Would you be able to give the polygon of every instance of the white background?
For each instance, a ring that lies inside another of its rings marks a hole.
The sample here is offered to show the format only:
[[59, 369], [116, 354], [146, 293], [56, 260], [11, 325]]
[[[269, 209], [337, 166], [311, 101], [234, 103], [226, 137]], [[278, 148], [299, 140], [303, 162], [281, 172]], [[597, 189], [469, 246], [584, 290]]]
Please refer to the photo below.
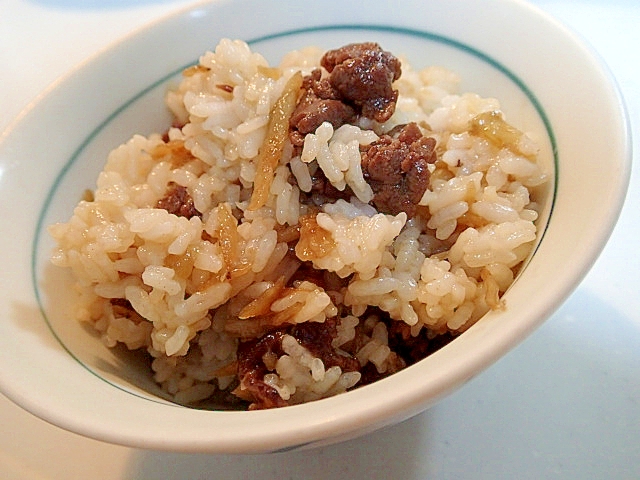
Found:
[[[29, 415], [0, 395], [0, 479], [207, 479], [211, 478], [310, 479], [346, 478], [351, 479], [639, 479], [640, 475], [640, 247], [640, 176], [634, 169], [627, 201], [609, 244], [590, 273], [561, 309], [518, 348], [446, 400], [414, 419], [363, 438], [323, 449], [274, 455], [226, 456], [176, 454], [132, 449], [102, 443], [59, 430]], [[182, 0], [0, 0], [0, 132], [56, 79], [119, 38], [149, 22], [198, 2]], [[618, 82], [627, 103], [634, 135], [640, 126], [640, 3], [636, 0], [534, 0], [534, 4], [553, 15], [582, 36], [604, 58]]]

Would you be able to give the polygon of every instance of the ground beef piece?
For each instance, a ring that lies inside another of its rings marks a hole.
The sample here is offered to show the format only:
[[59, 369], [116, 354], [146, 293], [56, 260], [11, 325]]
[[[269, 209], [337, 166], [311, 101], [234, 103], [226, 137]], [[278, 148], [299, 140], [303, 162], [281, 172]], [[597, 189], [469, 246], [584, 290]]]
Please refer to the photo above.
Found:
[[[348, 185], [342, 190], [337, 189], [327, 178], [321, 168], [310, 168], [311, 188], [309, 192], [300, 191], [299, 202], [305, 205], [320, 207], [328, 203], [335, 203], [336, 200], [341, 199], [348, 200], [355, 195], [352, 190]], [[291, 175], [288, 179], [288, 183], [295, 186], [299, 186], [295, 176]]]
[[314, 132], [323, 122], [330, 122], [336, 128], [352, 120], [355, 116], [355, 109], [341, 101], [339, 93], [332, 87], [327, 79], [321, 79], [321, 69], [316, 69], [303, 79], [303, 94], [298, 102], [290, 120], [290, 124], [292, 128], [290, 138], [293, 144], [299, 146], [303, 144], [305, 135]]
[[332, 340], [337, 336], [337, 320], [335, 319], [327, 319], [324, 323], [308, 322], [298, 324], [292, 328], [290, 334], [297, 339], [299, 343], [310, 351], [315, 356], [321, 359], [326, 369], [336, 366], [340, 367], [343, 372], [350, 371], [356, 371], [360, 369], [359, 361], [353, 357], [339, 354], [332, 345]]
[[310, 199], [306, 199], [301, 196], [301, 201], [306, 203], [313, 204], [320, 206], [329, 203], [334, 203], [337, 199], [342, 199], [347, 201], [354, 195], [351, 189], [348, 185], [342, 190], [337, 189], [326, 177], [322, 169], [318, 168], [311, 176], [312, 182], [312, 189], [310, 193]]
[[304, 135], [314, 132], [323, 122], [329, 122], [336, 128], [348, 122], [354, 116], [354, 112], [352, 108], [338, 100], [326, 99], [316, 99], [312, 104], [306, 105], [297, 111], [297, 117], [292, 117], [296, 124], [299, 132]]
[[375, 43], [360, 43], [345, 46], [339, 49], [327, 51], [321, 60], [321, 65], [329, 72], [329, 76], [323, 79], [321, 69], [316, 69], [304, 78], [302, 88], [303, 92], [290, 119], [290, 139], [294, 146], [303, 146], [305, 134], [314, 132], [323, 122], [330, 122], [335, 129], [346, 123], [351, 123], [360, 115], [381, 122], [388, 120], [394, 112], [398, 94], [392, 87], [392, 83], [400, 77], [401, 71], [400, 61], [390, 53], [383, 50]]
[[287, 402], [281, 398], [278, 391], [264, 382], [264, 375], [269, 372], [264, 362], [263, 358], [267, 355], [281, 356], [284, 352], [282, 350], [282, 338], [285, 332], [280, 330], [268, 333], [259, 339], [239, 343], [237, 352], [239, 388], [242, 392], [242, 397], [250, 398], [252, 402], [249, 409], [262, 409], [286, 406]]
[[430, 173], [427, 166], [437, 160], [435, 149], [436, 143], [435, 139], [423, 136], [417, 124], [410, 123], [393, 132], [384, 135], [365, 149], [362, 154], [362, 168], [365, 180], [369, 183], [374, 193], [373, 203], [379, 211], [395, 215], [404, 210], [410, 218], [415, 215], [418, 204], [428, 186]]
[[373, 363], [369, 362], [364, 365], [360, 371], [361, 373], [361, 378], [359, 384], [361, 386], [367, 385], [375, 382], [383, 378], [385, 378], [407, 367], [407, 364], [403, 358], [394, 352], [391, 352], [387, 361], [387, 370], [382, 373], [379, 372]]
[[388, 120], [394, 112], [398, 94], [392, 87], [392, 83], [401, 76], [401, 62], [390, 53], [383, 50], [377, 43], [368, 42], [347, 45], [338, 49], [329, 51], [321, 58], [321, 65], [330, 73], [329, 82], [334, 89], [338, 91], [342, 99], [359, 107], [363, 116], [382, 122]]
[[193, 200], [189, 194], [186, 187], [179, 185], [174, 182], [170, 182], [164, 197], [157, 202], [156, 208], [161, 208], [166, 210], [170, 213], [188, 218], [188, 219], [195, 216], [201, 217], [202, 214], [195, 208]]
[[339, 354], [330, 343], [337, 334], [336, 325], [336, 319], [329, 319], [322, 323], [303, 323], [288, 328], [272, 331], [255, 340], [246, 341], [239, 344], [237, 352], [239, 385], [237, 395], [244, 399], [250, 399], [249, 409], [253, 410], [287, 406], [288, 402], [282, 399], [276, 389], [265, 383], [264, 375], [271, 372], [263, 360], [268, 357], [277, 358], [285, 354], [282, 348], [282, 339], [285, 334], [291, 335], [314, 355], [322, 360], [326, 369], [337, 365], [344, 371], [354, 371], [360, 368], [359, 363], [355, 358]]

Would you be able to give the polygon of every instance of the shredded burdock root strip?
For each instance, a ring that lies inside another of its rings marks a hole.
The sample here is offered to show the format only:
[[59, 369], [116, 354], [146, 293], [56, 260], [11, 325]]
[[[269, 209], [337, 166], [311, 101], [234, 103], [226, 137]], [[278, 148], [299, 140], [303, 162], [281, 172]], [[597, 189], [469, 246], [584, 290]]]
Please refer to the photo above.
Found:
[[237, 220], [234, 218], [230, 205], [225, 203], [220, 205], [218, 211], [219, 233], [218, 232], [220, 249], [226, 265], [229, 278], [236, 277], [246, 272], [251, 266], [240, 259], [240, 236], [237, 230]]
[[499, 111], [489, 111], [477, 115], [471, 121], [469, 130], [471, 134], [484, 138], [493, 144], [500, 148], [509, 148], [515, 153], [522, 154], [520, 146], [520, 142], [525, 134], [505, 121], [502, 115]]
[[260, 337], [270, 330], [289, 322], [302, 307], [303, 305], [299, 303], [295, 303], [284, 310], [280, 312], [274, 312], [271, 308], [274, 302], [294, 293], [297, 289], [285, 287], [286, 282], [284, 277], [281, 277], [269, 287], [258, 297], [245, 306], [240, 312], [236, 318], [229, 319], [225, 325], [225, 332], [230, 335], [241, 339], [248, 340]]
[[322, 228], [317, 222], [315, 214], [309, 214], [300, 217], [299, 222], [300, 226], [299, 239], [295, 247], [295, 251], [298, 258], [304, 261], [311, 261], [327, 254], [336, 245], [330, 232]]
[[183, 166], [195, 159], [194, 155], [186, 148], [182, 140], [173, 140], [166, 143], [162, 143], [158, 145], [149, 152], [152, 157], [155, 161], [162, 161], [160, 160], [170, 161], [173, 168], [178, 168]]
[[183, 70], [182, 75], [185, 77], [191, 77], [198, 73], [205, 72], [209, 71], [209, 68], [199, 64], [195, 65], [193, 65], [188, 67]]
[[281, 277], [273, 283], [259, 296], [244, 307], [237, 316], [227, 319], [223, 330], [231, 336], [243, 340], [248, 340], [260, 338], [266, 333], [284, 325], [294, 325], [300, 322], [298, 315], [307, 305], [307, 295], [324, 295], [329, 305], [331, 301], [326, 293], [310, 282], [306, 282], [292, 287], [286, 287], [285, 277]]
[[269, 314], [271, 305], [276, 299], [280, 298], [281, 294], [285, 287], [285, 281], [284, 277], [280, 277], [279, 279], [263, 292], [264, 293], [252, 301], [242, 309], [238, 315], [238, 318], [244, 320], [263, 315]]
[[487, 304], [492, 310], [496, 310], [504, 308], [504, 301], [500, 297], [500, 289], [498, 284], [496, 280], [487, 268], [483, 268], [480, 273], [481, 278], [485, 284], [486, 288], [485, 300]]
[[302, 83], [302, 74], [298, 71], [286, 83], [282, 94], [275, 103], [270, 113], [266, 136], [258, 155], [256, 166], [256, 173], [252, 195], [248, 210], [257, 210], [266, 204], [276, 168], [280, 160], [289, 131], [289, 120], [295, 108]]

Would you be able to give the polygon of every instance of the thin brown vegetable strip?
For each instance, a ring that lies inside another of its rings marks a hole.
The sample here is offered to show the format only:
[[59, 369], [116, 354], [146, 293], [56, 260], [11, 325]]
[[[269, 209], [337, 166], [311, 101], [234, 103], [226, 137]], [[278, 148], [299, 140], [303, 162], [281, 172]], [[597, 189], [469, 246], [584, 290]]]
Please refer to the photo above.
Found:
[[240, 236], [237, 230], [237, 221], [232, 213], [231, 207], [226, 203], [221, 205], [218, 211], [219, 232], [218, 236], [220, 249], [225, 262], [229, 278], [236, 277], [246, 272], [251, 266], [245, 261], [241, 261], [240, 256]]
[[471, 120], [469, 130], [471, 134], [482, 137], [486, 139], [499, 148], [509, 148], [517, 154], [521, 154], [519, 143], [524, 134], [519, 130], [508, 123], [504, 120], [501, 113], [497, 111], [490, 111], [479, 114]]
[[266, 204], [270, 188], [274, 177], [274, 173], [282, 154], [289, 129], [289, 119], [296, 105], [299, 91], [302, 85], [302, 76], [301, 72], [296, 72], [287, 82], [281, 95], [275, 103], [271, 111], [266, 136], [257, 158], [256, 173], [251, 200], [248, 209], [253, 210], [259, 209]]

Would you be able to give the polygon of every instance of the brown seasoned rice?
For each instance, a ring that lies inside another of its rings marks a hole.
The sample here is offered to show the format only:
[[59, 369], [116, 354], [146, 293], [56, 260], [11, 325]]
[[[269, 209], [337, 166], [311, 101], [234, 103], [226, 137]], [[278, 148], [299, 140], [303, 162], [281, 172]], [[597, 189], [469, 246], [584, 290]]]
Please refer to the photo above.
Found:
[[[475, 128], [479, 116], [501, 112], [498, 100], [458, 91], [458, 75], [437, 66], [416, 70], [403, 60], [401, 77], [393, 83], [399, 94], [394, 114], [382, 124], [366, 118], [335, 128], [327, 121], [306, 136], [300, 152], [286, 141], [276, 161], [265, 201], [257, 208], [249, 207], [253, 188], [260, 174], [258, 160], [270, 126], [270, 115], [294, 74], [309, 75], [325, 53], [313, 47], [291, 52], [274, 68], [242, 41], [222, 40], [213, 51], [204, 54], [196, 67], [187, 70], [178, 86], [165, 97], [179, 127], [146, 137], [137, 135], [111, 152], [98, 178], [92, 201], [80, 201], [68, 222], [49, 226], [57, 245], [52, 263], [72, 270], [80, 297], [77, 317], [95, 327], [108, 347], [121, 344], [148, 351], [155, 380], [177, 403], [199, 405], [222, 392], [232, 392], [251, 403], [238, 380], [238, 349], [240, 344], [280, 331], [278, 348], [262, 354], [262, 381], [288, 405], [335, 395], [407, 366], [400, 337], [409, 344], [456, 336], [470, 327], [490, 309], [504, 308], [502, 297], [536, 239], [537, 206], [531, 192], [549, 178], [536, 161], [537, 147], [524, 133], [503, 144]], [[436, 140], [437, 161], [430, 166], [430, 179], [415, 216], [378, 211], [371, 203], [374, 193], [361, 168], [361, 151], [392, 128], [415, 121], [423, 133]], [[317, 351], [297, 339], [291, 328], [327, 324], [333, 327], [332, 351], [358, 363], [359, 369], [344, 369], [337, 365], [326, 365]], [[305, 200], [312, 196], [313, 179], [319, 169], [336, 190], [350, 190], [354, 195], [318, 205]], [[158, 206], [170, 187], [177, 185], [199, 215], [176, 214]]]

